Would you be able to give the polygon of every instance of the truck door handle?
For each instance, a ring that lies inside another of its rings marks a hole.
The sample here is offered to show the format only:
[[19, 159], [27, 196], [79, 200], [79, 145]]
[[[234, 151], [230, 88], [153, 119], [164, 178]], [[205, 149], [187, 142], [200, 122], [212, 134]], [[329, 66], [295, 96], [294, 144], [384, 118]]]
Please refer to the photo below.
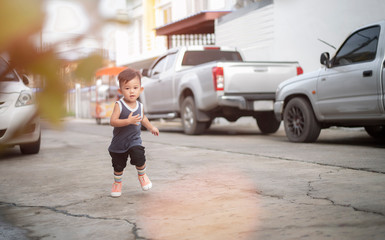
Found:
[[363, 77], [371, 77], [373, 72], [371, 71], [373, 70], [368, 70], [363, 72]]

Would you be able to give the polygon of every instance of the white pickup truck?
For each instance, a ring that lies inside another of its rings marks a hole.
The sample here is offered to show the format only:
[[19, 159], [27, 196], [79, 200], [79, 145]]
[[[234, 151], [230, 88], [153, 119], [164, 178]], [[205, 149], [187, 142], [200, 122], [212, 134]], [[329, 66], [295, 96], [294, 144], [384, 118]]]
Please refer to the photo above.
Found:
[[324, 68], [285, 81], [279, 85], [276, 94], [276, 101], [274, 105], [274, 110], [279, 121], [283, 118], [286, 135], [291, 142], [313, 142], [317, 140], [321, 129], [332, 126], [355, 127], [364, 127], [368, 134], [375, 138], [385, 139], [385, 81], [384, 77], [385, 71], [385, 20], [371, 25], [362, 27], [355, 31], [346, 39], [333, 58], [329, 60], [329, 53], [323, 53], [320, 60]]
[[144, 105], [145, 114], [149, 119], [170, 118], [181, 118], [185, 134], [202, 134], [211, 124], [213, 119], [217, 117], [223, 117], [229, 121], [234, 121], [243, 116], [251, 116], [257, 119], [258, 127], [262, 133], [275, 133], [281, 124], [274, 116], [273, 105], [275, 97], [275, 91], [279, 83], [291, 77], [302, 73], [302, 69], [297, 62], [244, 62], [240, 52], [234, 48], [210, 46], [192, 46], [173, 49], [156, 59], [149, 69], [142, 69], [144, 92], [140, 95], [140, 100]]

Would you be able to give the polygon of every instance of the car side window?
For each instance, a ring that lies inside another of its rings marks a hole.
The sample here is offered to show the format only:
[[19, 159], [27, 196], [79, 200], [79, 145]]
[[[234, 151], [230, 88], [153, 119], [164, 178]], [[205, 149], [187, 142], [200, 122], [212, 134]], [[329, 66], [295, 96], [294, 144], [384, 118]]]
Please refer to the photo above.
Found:
[[0, 58], [0, 81], [18, 81], [18, 79], [14, 72], [14, 71], [11, 70], [8, 65], [4, 60]]
[[375, 26], [377, 27], [372, 27], [361, 30], [351, 35], [345, 42], [336, 55], [333, 62], [333, 66], [341, 66], [363, 62], [371, 61], [375, 59], [380, 31], [380, 26]]
[[165, 70], [168, 71], [172, 67], [174, 63], [176, 58], [176, 54], [175, 53], [173, 54], [169, 54], [167, 57], [167, 64]]
[[151, 74], [153, 75], [151, 76], [158, 75], [164, 71], [164, 69], [166, 62], [166, 56], [162, 58], [161, 58], [152, 69]]

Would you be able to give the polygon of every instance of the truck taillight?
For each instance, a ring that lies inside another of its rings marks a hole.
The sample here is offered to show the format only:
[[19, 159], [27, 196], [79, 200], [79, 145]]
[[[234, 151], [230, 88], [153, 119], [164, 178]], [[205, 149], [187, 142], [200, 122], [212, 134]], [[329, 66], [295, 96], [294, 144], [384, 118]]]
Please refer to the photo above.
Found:
[[297, 68], [297, 75], [299, 75], [303, 74], [303, 70], [299, 65]]
[[224, 82], [223, 67], [213, 67], [212, 70], [213, 75], [214, 87], [215, 91], [223, 91], [224, 89]]

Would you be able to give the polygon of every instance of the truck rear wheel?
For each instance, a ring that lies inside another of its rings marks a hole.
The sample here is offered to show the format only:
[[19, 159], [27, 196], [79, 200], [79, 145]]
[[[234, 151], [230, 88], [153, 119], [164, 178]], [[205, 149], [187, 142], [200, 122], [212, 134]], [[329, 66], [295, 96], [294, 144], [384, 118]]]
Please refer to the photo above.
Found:
[[198, 122], [197, 117], [197, 111], [194, 100], [193, 98], [189, 96], [189, 97], [185, 98], [182, 104], [181, 109], [181, 115], [184, 132], [189, 135], [198, 135], [204, 132], [206, 128], [207, 124], [206, 122]]
[[310, 104], [307, 100], [301, 97], [297, 97], [290, 100], [284, 110], [283, 116], [284, 120], [284, 125], [286, 134], [289, 140], [293, 142], [315, 142], [320, 134], [321, 128], [319, 123], [315, 117], [314, 113]]
[[266, 113], [257, 117], [257, 124], [260, 130], [263, 134], [269, 134], [274, 133], [279, 129], [281, 122], [277, 120], [274, 114], [274, 112], [266, 112]]

